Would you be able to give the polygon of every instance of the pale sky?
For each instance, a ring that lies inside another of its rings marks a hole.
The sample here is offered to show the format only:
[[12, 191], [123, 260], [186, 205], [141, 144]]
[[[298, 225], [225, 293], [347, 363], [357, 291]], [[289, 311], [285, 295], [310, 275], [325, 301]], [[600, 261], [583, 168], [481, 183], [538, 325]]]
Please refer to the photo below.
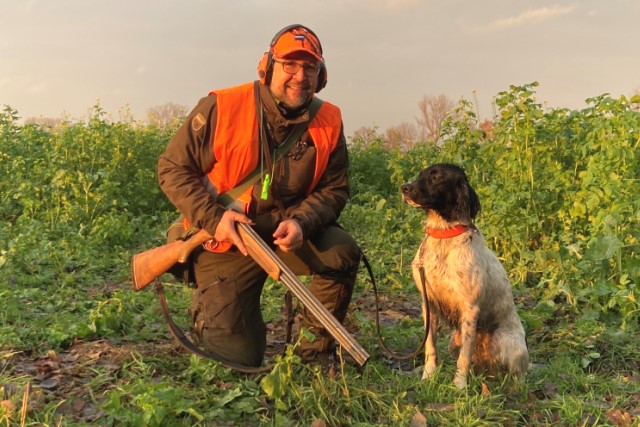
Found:
[[304, 24], [316, 32], [323, 46], [328, 74], [328, 86], [318, 96], [341, 107], [347, 137], [359, 128], [377, 126], [381, 131], [403, 122], [414, 123], [419, 114], [418, 103], [423, 96], [443, 94], [456, 101], [462, 98], [477, 103], [481, 118], [491, 118], [493, 97], [512, 86], [538, 81], [537, 100], [548, 107], [584, 108], [586, 99], [606, 93], [629, 96], [640, 88], [640, 0], [467, 0], [173, 0], [0, 0], [0, 107], [10, 105], [23, 117], [68, 117], [81, 120], [97, 102], [116, 120], [125, 108], [136, 118], [145, 119], [148, 108], [171, 102], [191, 108], [211, 90], [239, 84], [257, 79], [256, 67], [274, 34], [287, 24]]

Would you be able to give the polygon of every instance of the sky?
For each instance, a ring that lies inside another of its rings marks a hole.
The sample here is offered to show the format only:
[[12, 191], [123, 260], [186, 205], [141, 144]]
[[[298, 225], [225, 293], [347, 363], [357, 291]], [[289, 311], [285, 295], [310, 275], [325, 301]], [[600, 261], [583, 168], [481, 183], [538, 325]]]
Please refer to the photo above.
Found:
[[582, 1], [510, 0], [77, 0], [0, 0], [0, 107], [11, 106], [23, 120], [32, 117], [84, 119], [97, 103], [115, 120], [127, 115], [144, 120], [149, 108], [168, 103], [180, 104], [190, 110], [207, 92], [257, 79], [257, 65], [275, 33], [290, 23], [308, 26], [321, 38], [329, 83], [317, 96], [342, 108], [346, 136], [363, 127], [384, 129], [404, 123], [414, 123], [420, 113], [418, 102], [425, 96], [445, 95], [455, 102], [462, 99], [475, 103], [481, 120], [493, 117], [493, 99], [512, 85], [520, 86], [538, 81], [535, 98], [547, 108], [585, 109], [587, 99], [606, 93], [628, 97], [640, 89], [640, 0], [586, 0]]

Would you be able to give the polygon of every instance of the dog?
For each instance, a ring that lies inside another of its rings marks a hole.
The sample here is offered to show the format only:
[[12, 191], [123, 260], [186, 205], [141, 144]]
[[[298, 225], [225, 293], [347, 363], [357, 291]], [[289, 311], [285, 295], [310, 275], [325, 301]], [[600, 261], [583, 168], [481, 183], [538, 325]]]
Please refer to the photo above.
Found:
[[453, 382], [460, 389], [466, 388], [471, 365], [481, 371], [492, 373], [504, 370], [520, 378], [525, 375], [529, 365], [529, 358], [524, 329], [515, 308], [511, 286], [506, 271], [494, 253], [488, 248], [480, 231], [474, 226], [473, 221], [481, 208], [477, 194], [471, 186], [463, 169], [453, 164], [436, 163], [422, 170], [415, 181], [401, 185], [402, 199], [411, 206], [424, 209], [426, 214], [426, 235], [412, 263], [413, 277], [420, 291], [426, 285], [429, 314], [427, 319], [427, 307], [423, 306], [422, 310], [425, 326], [429, 325], [428, 336], [425, 346], [425, 362], [422, 380], [434, 376], [438, 362], [436, 349], [438, 322], [443, 321], [454, 330], [448, 349], [457, 361], [457, 369]]

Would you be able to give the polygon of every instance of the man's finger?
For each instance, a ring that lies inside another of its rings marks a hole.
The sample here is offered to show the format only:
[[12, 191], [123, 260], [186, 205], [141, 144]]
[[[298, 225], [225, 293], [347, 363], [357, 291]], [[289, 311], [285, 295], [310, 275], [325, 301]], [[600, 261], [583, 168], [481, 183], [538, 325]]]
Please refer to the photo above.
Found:
[[234, 244], [243, 255], [246, 256], [248, 255], [248, 252], [239, 234], [235, 233], [234, 233], [232, 237], [233, 241]]

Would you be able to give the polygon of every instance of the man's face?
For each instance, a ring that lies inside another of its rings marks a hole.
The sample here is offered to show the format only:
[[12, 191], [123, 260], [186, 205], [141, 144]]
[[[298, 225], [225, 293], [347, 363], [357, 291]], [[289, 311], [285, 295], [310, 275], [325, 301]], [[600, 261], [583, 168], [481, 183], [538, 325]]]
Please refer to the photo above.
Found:
[[271, 80], [270, 85], [270, 89], [274, 97], [278, 99], [286, 108], [295, 109], [304, 105], [312, 98], [318, 83], [318, 71], [320, 65], [316, 59], [310, 54], [303, 52], [297, 52], [290, 55], [285, 59], [278, 59], [274, 60]]

